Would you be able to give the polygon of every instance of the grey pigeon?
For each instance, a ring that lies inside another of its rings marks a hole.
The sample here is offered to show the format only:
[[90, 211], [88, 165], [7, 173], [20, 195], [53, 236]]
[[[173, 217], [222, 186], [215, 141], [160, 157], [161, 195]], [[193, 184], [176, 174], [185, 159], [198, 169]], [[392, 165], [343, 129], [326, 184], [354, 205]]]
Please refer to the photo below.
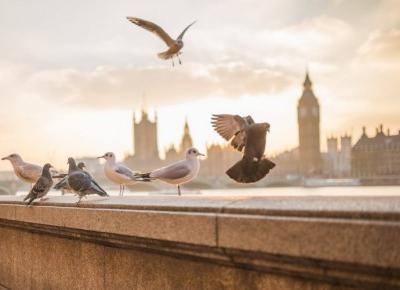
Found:
[[52, 166], [48, 163], [44, 165], [41, 176], [39, 178], [32, 188], [28, 194], [24, 199], [24, 201], [28, 200], [28, 205], [30, 205], [35, 199], [44, 197], [49, 191], [51, 188], [53, 184], [52, 175], [51, 177], [50, 169]]
[[265, 177], [270, 170], [275, 167], [274, 163], [266, 158], [265, 158], [264, 154], [266, 143], [266, 135], [269, 130], [270, 126], [268, 123], [255, 123], [251, 116], [242, 117], [238, 115], [220, 114], [214, 114], [211, 122], [213, 127], [225, 140], [230, 141], [231, 146], [240, 152], [243, 152], [243, 158], [225, 172], [232, 179], [240, 183], [251, 183], [256, 182]]
[[[67, 191], [71, 191], [72, 190], [68, 184], [67, 180], [68, 174], [60, 174], [56, 176], [53, 176], [53, 178], [62, 178], [53, 188], [57, 190]], [[84, 162], [79, 162], [77, 166], [79, 169], [83, 171], [86, 166]], [[84, 171], [85, 172], [90, 175], [88, 172]]]
[[181, 51], [184, 45], [183, 40], [182, 40], [185, 33], [196, 21], [193, 22], [185, 28], [177, 38], [176, 40], [175, 40], [159, 26], [152, 22], [142, 19], [135, 17], [126, 17], [130, 22], [139, 26], [155, 34], [164, 41], [167, 46], [168, 46], [168, 50], [160, 53], [158, 53], [159, 58], [166, 60], [168, 59], [172, 59], [172, 63], [174, 67], [174, 63], [173, 59], [175, 55], [178, 59], [180, 64], [182, 63], [179, 56], [182, 52]]
[[72, 158], [68, 158], [69, 169], [67, 178], [67, 182], [72, 191], [76, 193], [79, 197], [78, 204], [84, 196], [91, 194], [97, 194], [101, 196], [109, 196], [104, 189], [102, 189], [92, 177], [86, 172], [78, 168], [74, 159]]

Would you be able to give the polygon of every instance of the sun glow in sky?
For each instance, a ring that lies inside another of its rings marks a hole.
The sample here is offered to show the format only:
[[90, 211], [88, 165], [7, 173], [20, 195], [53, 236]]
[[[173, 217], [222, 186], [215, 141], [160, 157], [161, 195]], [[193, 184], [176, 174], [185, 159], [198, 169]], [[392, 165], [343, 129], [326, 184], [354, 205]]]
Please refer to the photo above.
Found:
[[[364, 124], [371, 135], [380, 122], [395, 132], [400, 128], [400, 13], [397, 1], [362, 0], [346, 1], [333, 0], [215, 1], [139, 1], [135, 0], [107, 1], [49, 0], [27, 1], [0, 0], [0, 99], [0, 156], [18, 152], [27, 160], [38, 163], [49, 161], [60, 167], [64, 167], [68, 156], [96, 156], [113, 150], [120, 159], [133, 152], [131, 126], [133, 110], [139, 114], [144, 101], [151, 114], [157, 109], [159, 124], [159, 144], [161, 152], [172, 143], [178, 144], [182, 134], [184, 119], [188, 118], [195, 145], [204, 151], [206, 143], [223, 142], [212, 129], [209, 122], [211, 113], [226, 113], [251, 114], [256, 121], [267, 121], [272, 125], [266, 153], [275, 153], [297, 146], [297, 101], [301, 94], [305, 71], [308, 66], [321, 109], [321, 128], [323, 149], [327, 135], [350, 133], [357, 139]], [[153, 35], [126, 21], [127, 15], [140, 17], [156, 22], [173, 36], [177, 36], [186, 25], [197, 19], [196, 24], [186, 33], [181, 66], [172, 67], [170, 62], [158, 59], [156, 54], [166, 49], [165, 45]], [[10, 169], [8, 162], [0, 162], [0, 170]]]

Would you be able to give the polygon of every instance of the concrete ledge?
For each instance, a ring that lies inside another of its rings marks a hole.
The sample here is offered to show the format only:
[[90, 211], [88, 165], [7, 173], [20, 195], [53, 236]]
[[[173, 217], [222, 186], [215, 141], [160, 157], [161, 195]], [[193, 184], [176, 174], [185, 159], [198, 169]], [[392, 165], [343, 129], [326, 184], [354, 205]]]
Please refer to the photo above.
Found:
[[400, 197], [258, 197], [150, 196], [112, 197], [108, 199], [93, 197], [76, 207], [76, 199], [70, 196], [54, 197], [30, 207], [23, 205], [20, 197], [0, 197], [0, 228], [9, 228], [63, 238], [74, 239], [115, 248], [132, 249], [167, 256], [265, 273], [328, 284], [332, 286], [347, 286], [365, 289], [398, 289], [400, 285]]

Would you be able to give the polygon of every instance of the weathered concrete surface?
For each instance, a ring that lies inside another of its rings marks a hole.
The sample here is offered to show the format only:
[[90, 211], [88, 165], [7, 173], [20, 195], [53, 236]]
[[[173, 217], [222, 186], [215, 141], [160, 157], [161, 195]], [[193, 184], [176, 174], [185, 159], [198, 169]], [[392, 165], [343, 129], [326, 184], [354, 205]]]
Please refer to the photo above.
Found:
[[76, 198], [65, 196], [51, 198], [32, 207], [21, 205], [21, 197], [0, 197], [0, 287], [12, 289], [351, 289], [400, 289], [400, 197], [263, 197], [175, 197], [171, 196], [92, 198], [75, 208]]

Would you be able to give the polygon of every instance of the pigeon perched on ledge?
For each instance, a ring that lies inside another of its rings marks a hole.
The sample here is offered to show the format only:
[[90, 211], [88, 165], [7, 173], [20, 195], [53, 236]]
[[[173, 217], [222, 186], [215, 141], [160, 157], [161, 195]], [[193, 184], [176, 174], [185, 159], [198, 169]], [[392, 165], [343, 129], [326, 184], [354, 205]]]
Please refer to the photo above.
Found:
[[40, 177], [34, 185], [28, 194], [24, 199], [24, 201], [28, 200], [28, 205], [30, 205], [34, 200], [38, 198], [42, 198], [48, 193], [51, 188], [53, 184], [52, 175], [51, 177], [50, 169], [52, 166], [48, 163], [44, 165], [41, 176]]
[[67, 179], [67, 183], [74, 193], [75, 193], [79, 196], [79, 200], [77, 203], [79, 204], [82, 198], [87, 195], [92, 194], [97, 194], [101, 196], [109, 196], [106, 191], [100, 187], [94, 179], [86, 172], [78, 168], [74, 159], [70, 157], [68, 160], [69, 167]]
[[[60, 174], [52, 177], [55, 178], [62, 178], [53, 188], [57, 190], [62, 190], [64, 194], [64, 191], [72, 191], [67, 181], [68, 174]], [[84, 171], [84, 169], [86, 166], [84, 162], [79, 162], [77, 166], [79, 169], [87, 173], [88, 174], [90, 174], [86, 171]]]
[[243, 152], [243, 158], [225, 172], [227, 175], [234, 180], [240, 183], [251, 183], [256, 182], [265, 177], [275, 165], [273, 162], [265, 158], [264, 154], [266, 143], [266, 135], [269, 130], [270, 126], [268, 123], [255, 123], [251, 116], [242, 117], [238, 115], [220, 114], [216, 114], [212, 116], [212, 125], [218, 134], [222, 136], [225, 140], [230, 141], [231, 146], [240, 152]]

